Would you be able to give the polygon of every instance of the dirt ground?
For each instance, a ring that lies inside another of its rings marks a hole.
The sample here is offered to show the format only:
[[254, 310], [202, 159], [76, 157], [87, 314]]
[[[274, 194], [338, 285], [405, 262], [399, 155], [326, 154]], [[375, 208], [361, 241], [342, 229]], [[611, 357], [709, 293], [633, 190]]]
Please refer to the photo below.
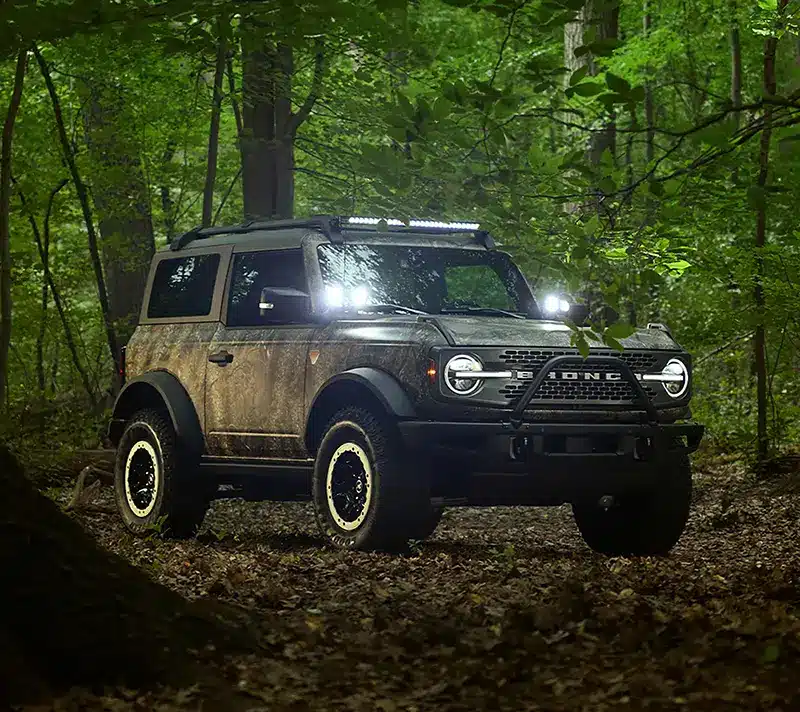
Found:
[[[122, 528], [107, 487], [84, 509], [74, 515], [101, 544], [148, 572], [153, 578], [190, 599], [208, 599], [243, 608], [262, 648], [259, 654], [228, 657], [218, 675], [236, 691], [243, 710], [409, 710], [799, 710], [800, 701], [800, 474], [756, 483], [739, 463], [719, 460], [698, 470], [692, 521], [675, 551], [667, 559], [606, 559], [584, 547], [568, 509], [507, 508], [448, 510], [435, 536], [405, 556], [337, 552], [322, 547], [309, 505], [217, 501], [198, 540], [180, 542], [133, 538]], [[180, 690], [110, 690], [105, 698], [75, 691], [43, 709], [172, 710], [221, 710], [201, 686]], [[68, 489], [49, 493], [62, 504], [70, 498]]]

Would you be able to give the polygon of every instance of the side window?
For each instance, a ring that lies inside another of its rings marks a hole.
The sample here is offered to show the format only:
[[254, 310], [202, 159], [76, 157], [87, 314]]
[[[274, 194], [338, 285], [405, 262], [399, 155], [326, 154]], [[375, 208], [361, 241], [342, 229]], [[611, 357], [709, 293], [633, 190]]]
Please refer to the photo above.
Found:
[[517, 310], [517, 305], [512, 301], [505, 283], [496, 270], [488, 265], [464, 265], [447, 267], [445, 277], [447, 288], [447, 304], [452, 307], [465, 306], [483, 306], [509, 310]]
[[233, 259], [227, 313], [227, 326], [257, 326], [271, 324], [289, 324], [308, 323], [310, 317], [307, 300], [296, 298], [279, 298], [274, 300], [274, 306], [268, 311], [259, 309], [262, 288], [292, 288], [304, 292], [308, 291], [302, 250], [276, 251], [252, 252], [235, 254]]
[[204, 254], [162, 260], [158, 263], [154, 277], [147, 313], [148, 318], [160, 318], [204, 316], [210, 313], [216, 279], [220, 258], [220, 254]]

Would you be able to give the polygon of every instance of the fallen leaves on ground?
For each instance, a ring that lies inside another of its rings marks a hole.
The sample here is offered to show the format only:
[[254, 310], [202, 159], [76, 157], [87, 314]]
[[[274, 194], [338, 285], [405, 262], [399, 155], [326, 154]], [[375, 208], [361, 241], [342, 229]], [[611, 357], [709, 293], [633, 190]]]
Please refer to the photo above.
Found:
[[[735, 461], [707, 465], [697, 473], [693, 514], [681, 542], [668, 558], [605, 558], [585, 548], [567, 508], [448, 509], [435, 535], [405, 556], [334, 551], [323, 547], [308, 504], [216, 502], [198, 539], [180, 542], [133, 538], [123, 528], [113, 508], [112, 492], [102, 491], [98, 505], [74, 515], [105, 546], [149, 572], [154, 579], [189, 598], [238, 608], [260, 641], [262, 654], [228, 658], [222, 674], [250, 710], [574, 710], [795, 710], [800, 708], [800, 495], [785, 480], [755, 483]], [[211, 692], [197, 688], [91, 697], [77, 690], [52, 709], [159, 710], [216, 709]]]

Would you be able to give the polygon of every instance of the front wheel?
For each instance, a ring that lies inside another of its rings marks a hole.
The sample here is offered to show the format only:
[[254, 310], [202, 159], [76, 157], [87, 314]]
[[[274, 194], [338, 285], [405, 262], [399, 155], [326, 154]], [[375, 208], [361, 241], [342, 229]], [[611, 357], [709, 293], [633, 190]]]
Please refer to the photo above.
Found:
[[317, 453], [313, 477], [313, 491], [316, 519], [321, 531], [329, 543], [337, 547], [365, 550], [400, 550], [430, 525], [426, 518], [431, 506], [425, 468], [414, 469], [401, 461], [404, 452], [397, 429], [390, 420], [363, 408], [351, 407], [337, 412], [329, 423]]
[[667, 554], [675, 545], [683, 532], [688, 520], [692, 488], [691, 467], [687, 456], [680, 456], [661, 473], [656, 484], [648, 491], [619, 497], [609, 508], [604, 508], [593, 502], [574, 503], [572, 507], [576, 523], [586, 544], [596, 551], [611, 556], [655, 556]]
[[127, 528], [134, 533], [141, 534], [152, 531], [177, 537], [194, 536], [202, 523], [210, 501], [208, 488], [203, 485], [197, 464], [181, 450], [169, 418], [158, 410], [146, 409], [138, 412], [129, 420], [117, 448], [115, 468], [115, 491], [117, 507]]

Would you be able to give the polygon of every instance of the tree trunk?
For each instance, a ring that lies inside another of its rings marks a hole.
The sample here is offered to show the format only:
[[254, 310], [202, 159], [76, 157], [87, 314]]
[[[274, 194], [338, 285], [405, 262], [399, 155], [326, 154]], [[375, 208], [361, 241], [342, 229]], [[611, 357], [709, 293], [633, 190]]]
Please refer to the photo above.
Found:
[[244, 24], [242, 36], [242, 63], [243, 67], [242, 86], [243, 101], [242, 114], [243, 127], [242, 150], [244, 216], [246, 220], [267, 219], [273, 216], [274, 195], [275, 189], [272, 145], [275, 139], [275, 61], [274, 52], [267, 45], [260, 29]]
[[216, 180], [220, 120], [222, 97], [222, 84], [225, 73], [225, 66], [227, 50], [227, 42], [222, 33], [222, 26], [220, 23], [220, 37], [217, 52], [215, 67], [212, 110], [209, 133], [206, 177], [203, 195], [202, 225], [207, 228], [212, 222], [214, 189]]
[[[768, 458], [770, 445], [767, 424], [767, 385], [768, 379], [766, 358], [765, 307], [765, 297], [763, 289], [763, 276], [764, 272], [763, 251], [766, 245], [766, 189], [769, 165], [769, 154], [772, 129], [772, 105], [766, 105], [764, 112], [764, 125], [761, 136], [759, 156], [759, 168], [757, 183], [760, 193], [757, 209], [755, 244], [756, 251], [755, 262], [754, 298], [757, 321], [754, 340], [754, 360], [757, 384], [757, 464], [762, 467]], [[776, 83], [775, 62], [778, 38], [774, 35], [765, 39], [763, 66], [763, 90], [765, 96], [775, 96], [777, 88]], [[779, 0], [778, 12], [782, 17], [789, 0]]]
[[12, 315], [11, 289], [10, 212], [11, 172], [12, 158], [12, 145], [14, 126], [21, 101], [24, 79], [27, 66], [27, 50], [18, 54], [13, 89], [0, 140], [0, 404], [7, 403], [8, 387], [8, 364], [11, 339]]
[[294, 70], [292, 47], [282, 44], [272, 45], [264, 40], [264, 31], [250, 25], [242, 33], [243, 76], [242, 87], [243, 98], [241, 150], [242, 154], [244, 211], [246, 219], [291, 218], [294, 212], [294, 141], [298, 128], [308, 117], [318, 96], [324, 71], [324, 58], [321, 40], [317, 42], [314, 73], [309, 93], [298, 111], [294, 114], [291, 109], [292, 83]]
[[0, 514], [0, 570], [13, 573], [3, 585], [3, 605], [0, 609], [0, 708], [6, 709], [12, 704], [43, 701], [47, 696], [75, 686], [96, 687], [120, 685], [148, 689], [160, 683], [186, 687], [198, 679], [199, 665], [188, 650], [200, 650], [213, 641], [219, 648], [244, 649], [251, 646], [251, 637], [235, 629], [226, 610], [215, 610], [228, 618], [216, 623], [202, 603], [191, 603], [151, 580], [146, 574], [100, 547], [77, 523], [61, 512], [55, 503], [35, 490], [8, 449], [0, 443], [0, 487], [5, 501]]
[[101, 312], [103, 318], [107, 342], [114, 367], [113, 381], [116, 390], [120, 382], [120, 352], [115, 328], [111, 315], [96, 233], [90, 207], [88, 194], [85, 184], [82, 182], [66, 131], [60, 104], [47, 63], [36, 46], [34, 44], [33, 51], [39, 65], [52, 104], [62, 152], [78, 196], [87, 232], [91, 262], [94, 272]]
[[[132, 333], [139, 315], [144, 288], [155, 247], [148, 189], [143, 177], [138, 145], [127, 125], [123, 95], [110, 78], [99, 80], [97, 85], [88, 87], [84, 120], [87, 143], [94, 168], [92, 172], [92, 195], [99, 219], [100, 245], [108, 293], [110, 316], [119, 337], [119, 346], [123, 346]], [[121, 356], [116, 352], [115, 361]]]
[[[609, 40], [618, 38], [619, 24], [619, 4], [614, 4], [607, 7], [602, 3], [598, 8], [593, 0], [589, 0], [584, 7], [584, 15], [586, 24], [591, 24], [595, 29], [595, 40]], [[590, 141], [589, 156], [590, 162], [594, 165], [598, 165], [604, 152], [608, 149], [613, 159], [616, 151], [616, 126], [615, 115], [613, 111], [609, 113], [609, 118], [602, 130], [593, 133]], [[601, 69], [590, 53], [589, 58], [589, 74], [593, 76], [597, 75]]]

